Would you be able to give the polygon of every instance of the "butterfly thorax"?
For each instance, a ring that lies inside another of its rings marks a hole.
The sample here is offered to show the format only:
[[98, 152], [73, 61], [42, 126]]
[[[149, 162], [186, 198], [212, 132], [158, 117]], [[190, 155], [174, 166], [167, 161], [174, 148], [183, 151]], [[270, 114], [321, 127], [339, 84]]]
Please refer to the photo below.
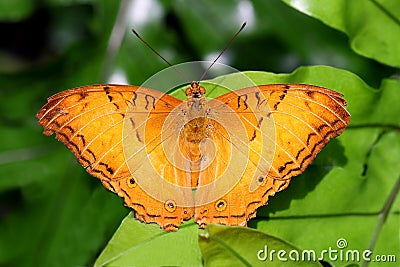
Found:
[[[181, 151], [185, 151], [186, 157], [192, 161], [195, 165], [200, 163], [201, 155], [200, 149], [202, 142], [209, 137], [211, 128], [211, 121], [208, 117], [208, 108], [207, 101], [204, 95], [205, 91], [204, 87], [199, 86], [197, 82], [192, 82], [190, 87], [187, 88], [186, 92], [187, 98], [184, 103], [185, 111], [184, 110], [185, 123], [181, 131], [180, 138]], [[193, 170], [199, 167], [192, 166]]]
[[187, 99], [185, 101], [186, 110], [185, 111], [185, 124], [182, 133], [185, 140], [190, 143], [198, 144], [203, 140], [208, 137], [208, 129], [210, 125], [209, 119], [207, 117], [208, 110], [207, 105], [207, 101], [204, 95], [205, 91], [204, 87], [199, 86], [198, 82], [192, 82], [190, 88], [189, 86], [186, 90]]

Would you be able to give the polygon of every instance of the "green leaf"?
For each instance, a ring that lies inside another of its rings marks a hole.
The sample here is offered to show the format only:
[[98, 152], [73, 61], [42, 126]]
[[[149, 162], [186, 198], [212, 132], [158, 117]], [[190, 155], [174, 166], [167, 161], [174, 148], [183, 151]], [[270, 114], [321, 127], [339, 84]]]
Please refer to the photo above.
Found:
[[286, 3], [306, 14], [322, 21], [326, 24], [347, 34], [350, 39], [350, 43], [353, 50], [361, 55], [374, 59], [379, 62], [396, 67], [400, 67], [400, 46], [398, 45], [400, 41], [400, 2], [396, 0], [354, 0], [350, 1], [346, 0], [326, 0], [323, 4], [318, 0], [305, 0], [301, 1], [291, 0], [282, 0]]
[[133, 212], [125, 218], [109, 243], [97, 260], [94, 266], [189, 266], [201, 266], [201, 256], [198, 250], [197, 239], [197, 235], [199, 231], [197, 224], [189, 222], [181, 226], [178, 232], [166, 232], [160, 228], [155, 224], [143, 224], [133, 217]]
[[199, 235], [199, 244], [204, 260], [204, 266], [293, 266], [294, 263], [297, 266], [321, 266], [318, 262], [309, 261], [307, 254], [302, 255], [302, 251], [285, 241], [267, 234], [247, 228], [239, 227], [230, 227], [219, 225], [208, 225], [204, 233]]

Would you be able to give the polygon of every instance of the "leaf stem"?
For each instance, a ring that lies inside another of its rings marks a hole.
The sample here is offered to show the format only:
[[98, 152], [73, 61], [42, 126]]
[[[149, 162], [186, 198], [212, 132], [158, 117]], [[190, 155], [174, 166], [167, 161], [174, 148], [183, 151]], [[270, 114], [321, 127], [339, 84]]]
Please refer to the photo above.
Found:
[[210, 235], [209, 238], [215, 241], [220, 244], [226, 249], [229, 251], [236, 257], [246, 266], [251, 267], [252, 265], [244, 258], [237, 252], [233, 249], [226, 243], [221, 239], [217, 237]]
[[370, 124], [354, 125], [350, 125], [346, 128], [349, 129], [366, 128], [381, 128], [385, 129], [390, 130], [400, 131], [400, 127], [399, 125], [391, 124], [385, 124], [374, 123]]
[[[387, 199], [387, 200], [384, 206], [380, 212], [378, 216], [378, 221], [374, 232], [369, 246], [368, 248], [371, 252], [375, 246], [376, 242], [378, 238], [382, 228], [389, 214], [390, 209], [392, 206], [400, 190], [400, 176], [394, 186], [392, 191]], [[364, 267], [368, 266], [369, 262], [364, 261], [362, 265], [362, 267]]]
[[376, 6], [383, 12], [393, 20], [397, 24], [400, 26], [400, 19], [398, 18], [387, 10], [386, 7], [385, 7], [381, 4], [375, 0], [371, 0], [372, 3]]

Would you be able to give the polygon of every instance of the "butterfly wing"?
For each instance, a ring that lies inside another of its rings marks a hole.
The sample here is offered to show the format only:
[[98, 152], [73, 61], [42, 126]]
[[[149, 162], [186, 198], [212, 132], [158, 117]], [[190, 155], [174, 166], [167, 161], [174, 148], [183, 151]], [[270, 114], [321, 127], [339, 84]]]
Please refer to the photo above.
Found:
[[[76, 88], [58, 94], [50, 98], [37, 115], [46, 135], [56, 133], [56, 137], [66, 145], [90, 174], [100, 179], [105, 187], [123, 197], [127, 206], [132, 206], [141, 222], [156, 222], [165, 230], [176, 230], [182, 221], [191, 218], [195, 212], [195, 219], [202, 227], [210, 223], [221, 223], [231, 225], [245, 225], [250, 218], [254, 217], [257, 208], [267, 203], [268, 197], [287, 187], [292, 177], [301, 173], [330, 139], [339, 135], [347, 125], [350, 117], [345, 108], [346, 104], [340, 93], [315, 86], [295, 84], [291, 85], [269, 85], [247, 88], [223, 95], [210, 102], [209, 125], [209, 139], [215, 143], [206, 142], [202, 145], [205, 152], [199, 164], [208, 166], [195, 174], [188, 172], [188, 165], [178, 169], [175, 163], [186, 162], [178, 157], [170, 156], [192, 148], [183, 146], [178, 139], [179, 132], [185, 122], [179, 109], [182, 101], [156, 91], [132, 86], [101, 85]], [[149, 194], [149, 189], [142, 186], [144, 182], [153, 189], [163, 196]], [[198, 177], [198, 185], [193, 183], [193, 176]], [[191, 193], [195, 186], [195, 201]]]
[[[286, 188], [289, 184], [291, 178], [303, 172], [329, 140], [341, 134], [349, 122], [350, 116], [346, 109], [346, 103], [341, 94], [331, 90], [315, 86], [300, 84], [274, 84], [242, 89], [221, 96], [215, 99], [233, 110], [240, 120], [246, 130], [247, 138], [241, 141], [246, 143], [247, 147], [240, 145], [239, 151], [243, 154], [248, 154], [248, 159], [242, 177], [231, 190], [228, 194], [215, 196], [216, 201], [205, 205], [199, 205], [195, 211], [195, 221], [202, 226], [211, 223], [220, 223], [230, 225], [246, 225], [248, 220], [254, 216], [258, 207], [267, 204], [268, 197]], [[228, 129], [234, 143], [240, 142], [233, 132]], [[218, 106], [211, 116], [220, 116]], [[233, 174], [231, 179], [237, 179]]]
[[[72, 151], [79, 162], [92, 176], [99, 178], [106, 188], [124, 198], [125, 204], [135, 210], [137, 218], [145, 222], [156, 222], [163, 228], [167, 230], [176, 230], [182, 221], [192, 217], [194, 210], [190, 207], [177, 207], [174, 202], [161, 201], [151, 196], [137, 184], [140, 172], [136, 174], [130, 165], [145, 162], [149, 157], [165, 159], [156, 148], [163, 140], [160, 135], [161, 131], [160, 127], [173, 109], [183, 102], [161, 92], [134, 86], [116, 85], [94, 85], [81, 87], [65, 91], [50, 97], [47, 104], [37, 113], [39, 123], [43, 126], [45, 135], [56, 134], [56, 138], [61, 141]], [[181, 173], [176, 176], [173, 168], [167, 167], [161, 176], [175, 177], [177, 184], [185, 184], [185, 175]], [[127, 158], [134, 159], [130, 163]], [[151, 151], [145, 148], [151, 146]], [[140, 152], [144, 152], [145, 156]]]

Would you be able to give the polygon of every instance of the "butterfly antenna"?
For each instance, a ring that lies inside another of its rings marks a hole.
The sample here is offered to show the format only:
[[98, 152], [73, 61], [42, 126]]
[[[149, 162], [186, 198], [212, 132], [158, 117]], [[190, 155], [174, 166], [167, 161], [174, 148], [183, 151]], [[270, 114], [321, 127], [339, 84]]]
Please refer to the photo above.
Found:
[[188, 78], [173, 65], [159, 53], [146, 41], [138, 34], [134, 28], [132, 28], [132, 32], [152, 51], [160, 58], [170, 66], [174, 68], [180, 76], [184, 79], [189, 83], [190, 82]]
[[224, 48], [214, 60], [210, 65], [204, 72], [199, 81], [203, 80], [203, 79], [208, 72], [217, 61], [222, 55], [230, 46], [240, 33], [244, 28], [246, 26], [247, 22], [244, 22], [240, 28], [227, 44]]
[[135, 31], [136, 30], [132, 28], [132, 31], [139, 39], [140, 40], [150, 49], [159, 57], [170, 66], [172, 66], [172, 64], [167, 60], [159, 53], [146, 41]]

